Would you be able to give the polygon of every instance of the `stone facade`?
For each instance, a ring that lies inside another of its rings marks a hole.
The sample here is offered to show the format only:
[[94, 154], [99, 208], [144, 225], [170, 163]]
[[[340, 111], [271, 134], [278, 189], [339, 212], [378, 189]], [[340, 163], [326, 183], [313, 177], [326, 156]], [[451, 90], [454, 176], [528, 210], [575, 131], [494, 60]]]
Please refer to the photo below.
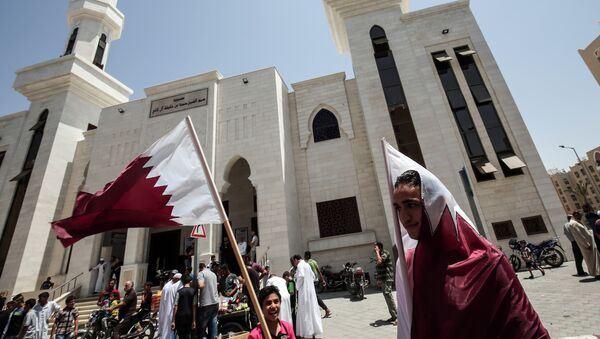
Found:
[[[115, 177], [129, 161], [188, 115], [192, 118], [219, 191], [226, 204], [236, 235], [246, 238], [253, 227], [261, 238], [257, 258], [266, 258], [277, 275], [289, 268], [289, 256], [309, 250], [321, 265], [330, 264], [334, 269], [354, 260], [374, 274], [372, 243], [378, 240], [391, 249], [394, 231], [380, 139], [396, 142], [369, 33], [375, 24], [385, 31], [403, 87], [426, 167], [442, 179], [487, 239], [506, 245], [507, 236], [498, 237], [492, 224], [511, 221], [515, 236], [536, 241], [560, 235], [564, 212], [515, 103], [468, 6], [466, 0], [409, 13], [404, 1], [324, 1], [335, 43], [343, 51], [351, 53], [356, 79], [346, 79], [346, 74], [338, 73], [287, 85], [274, 67], [225, 78], [215, 71], [146, 88], [146, 98], [128, 102], [130, 90], [103, 71], [108, 45], [99, 65], [94, 48], [105, 33], [111, 42], [119, 36], [123, 17], [116, 8], [116, 0], [90, 1], [72, 1], [69, 16], [72, 27], [78, 26], [91, 43], [73, 46], [76, 53], [20, 71], [14, 87], [32, 99], [30, 110], [0, 118], [0, 151], [6, 154], [0, 170], [0, 217], [6, 220], [15, 184], [9, 180], [20, 172], [33, 125], [43, 109], [50, 111], [40, 148], [0, 282], [0, 290], [19, 291], [33, 290], [46, 276], [63, 275], [66, 280], [88, 270], [100, 257], [123, 256], [122, 281], [134, 280], [138, 286], [174, 256], [184, 253], [190, 227], [160, 230], [130, 229], [87, 237], [65, 251], [50, 232], [49, 221], [70, 216], [77, 191], [96, 192]], [[473, 57], [497, 110], [502, 125], [518, 159], [524, 163], [522, 174], [508, 177], [496, 170], [493, 180], [477, 181], [430, 53], [446, 51], [489, 161], [496, 168], [502, 167], [459, 64], [454, 48], [465, 45], [476, 51]], [[153, 103], [205, 90], [207, 94], [205, 105], [153, 117]], [[218, 251], [222, 236], [221, 225], [211, 225], [208, 238], [200, 240], [201, 260]], [[315, 140], [316, 117], [334, 117], [337, 134], [321, 141]], [[546, 231], [528, 232], [521, 219], [538, 215]], [[91, 290], [95, 277], [85, 273], [79, 280], [85, 293]], [[342, 206], [347, 215], [341, 215], [327, 206]], [[158, 251], [157, 242], [165, 249], [175, 251], [168, 255]]]
[[592, 74], [600, 86], [600, 36], [599, 36], [591, 42], [587, 47], [578, 50], [579, 53]]

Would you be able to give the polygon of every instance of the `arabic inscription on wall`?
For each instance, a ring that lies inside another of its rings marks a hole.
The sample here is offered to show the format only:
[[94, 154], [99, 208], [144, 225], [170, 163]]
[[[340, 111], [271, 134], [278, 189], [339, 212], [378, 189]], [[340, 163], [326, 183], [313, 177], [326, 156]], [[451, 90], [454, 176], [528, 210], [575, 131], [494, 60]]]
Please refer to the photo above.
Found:
[[208, 91], [208, 87], [203, 89], [178, 95], [155, 100], [151, 102], [150, 114], [150, 118], [172, 113], [183, 110], [207, 105]]

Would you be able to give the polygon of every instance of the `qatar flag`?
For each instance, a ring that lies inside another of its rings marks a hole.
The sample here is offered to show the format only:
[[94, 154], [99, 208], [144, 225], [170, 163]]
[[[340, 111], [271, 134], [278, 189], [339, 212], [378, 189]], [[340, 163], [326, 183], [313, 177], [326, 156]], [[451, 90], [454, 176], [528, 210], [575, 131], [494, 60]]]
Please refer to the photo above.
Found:
[[[396, 264], [396, 281], [398, 314], [397, 339], [437, 338], [550, 338], [528, 299], [517, 277], [505, 255], [478, 233], [473, 223], [461, 209], [450, 192], [436, 176], [382, 140], [390, 197], [394, 203], [395, 183], [398, 177], [418, 177], [420, 182], [420, 196], [421, 215], [417, 239], [410, 239], [400, 220], [403, 201], [397, 201], [400, 207], [393, 206], [396, 237], [395, 241], [400, 255]], [[416, 220], [405, 215], [414, 228]]]
[[62, 243], [66, 247], [87, 236], [116, 229], [139, 227], [168, 227], [185, 225], [218, 224], [224, 222], [220, 209], [220, 199], [213, 194], [214, 185], [201, 150], [194, 133], [184, 119], [171, 131], [158, 140], [144, 152], [130, 162], [114, 181], [109, 183], [101, 190], [93, 194], [80, 191], [77, 197], [72, 217], [52, 222], [52, 228]]

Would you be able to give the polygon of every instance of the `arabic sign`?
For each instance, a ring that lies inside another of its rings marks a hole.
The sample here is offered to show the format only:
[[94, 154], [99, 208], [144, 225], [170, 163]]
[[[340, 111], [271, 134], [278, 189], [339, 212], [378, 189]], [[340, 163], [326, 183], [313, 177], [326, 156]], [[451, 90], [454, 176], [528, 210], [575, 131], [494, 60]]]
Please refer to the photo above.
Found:
[[197, 107], [207, 105], [208, 92], [208, 88], [204, 88], [204, 89], [164, 98], [152, 101], [150, 109], [150, 118], [158, 116], [172, 113], [183, 110]]

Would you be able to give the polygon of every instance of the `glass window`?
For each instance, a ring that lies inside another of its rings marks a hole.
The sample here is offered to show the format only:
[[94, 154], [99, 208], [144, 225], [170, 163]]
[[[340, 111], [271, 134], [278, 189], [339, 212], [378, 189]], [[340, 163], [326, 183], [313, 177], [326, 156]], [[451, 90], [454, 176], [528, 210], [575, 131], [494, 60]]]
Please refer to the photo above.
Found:
[[574, 174], [576, 178], [580, 178], [580, 174], [578, 172], [574, 172]]
[[64, 55], [68, 55], [72, 53], [76, 40], [78, 32], [78, 27], [75, 27], [69, 39], [67, 47], [65, 52]]
[[348, 197], [348, 198], [319, 202], [316, 204], [319, 227], [320, 234], [320, 238], [361, 232], [361, 227], [357, 204], [355, 197]]
[[103, 65], [102, 63], [106, 46], [106, 42], [107, 36], [104, 34], [102, 34], [99, 40], [95, 55], [93, 62], [93, 64], [99, 67], [99, 68], [103, 69]]
[[542, 216], [538, 215], [521, 219], [525, 229], [527, 235], [532, 235], [537, 234], [548, 233], [547, 229], [543, 220]]
[[470, 88], [473, 96], [477, 104], [478, 103], [483, 103], [491, 101], [491, 97], [489, 93], [484, 85], [475, 85]]
[[0, 151], [0, 168], [1, 168], [4, 157], [5, 157], [6, 151], [2, 151], [1, 153]]
[[493, 223], [492, 224], [493, 229], [497, 240], [501, 240], [506, 239], [515, 238], [517, 237], [512, 221], [509, 220]]
[[333, 139], [340, 138], [340, 134], [337, 119], [334, 114], [329, 111], [325, 109], [321, 109], [316, 115], [313, 121], [312, 128], [313, 126], [313, 132], [314, 142], [318, 142]]
[[459, 88], [455, 90], [449, 90], [446, 92], [448, 100], [450, 105], [453, 110], [466, 107], [466, 102]]
[[395, 135], [395, 137], [399, 150], [415, 161], [424, 166], [424, 160], [418, 142], [417, 134], [412, 120], [401, 81], [394, 59], [393, 54], [389, 47], [388, 41], [384, 30], [378, 26], [373, 26], [370, 31], [370, 35], [373, 47], [375, 60], [378, 70], [381, 83]]

